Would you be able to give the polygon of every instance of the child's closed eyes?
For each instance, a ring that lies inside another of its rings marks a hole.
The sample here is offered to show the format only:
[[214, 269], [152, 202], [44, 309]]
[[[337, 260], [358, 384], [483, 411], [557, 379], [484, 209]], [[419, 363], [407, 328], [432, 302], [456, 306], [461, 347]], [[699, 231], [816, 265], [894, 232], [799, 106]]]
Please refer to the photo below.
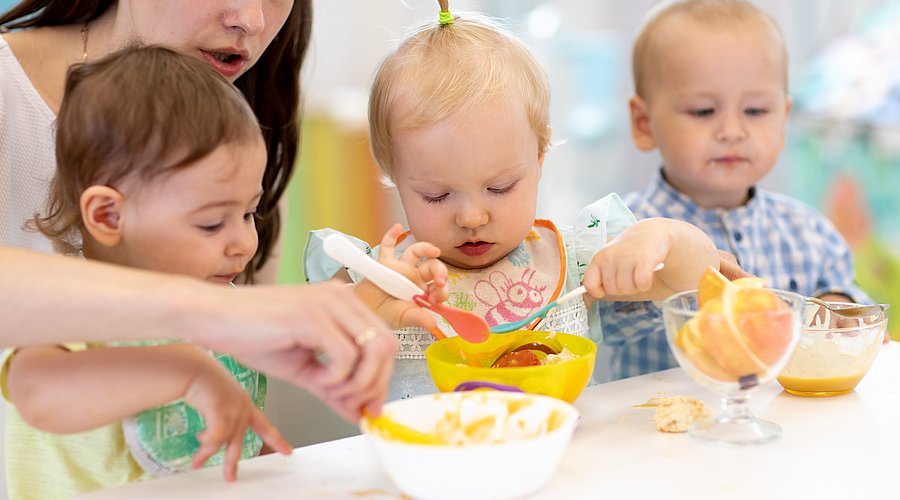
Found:
[[[518, 182], [517, 180], [501, 187], [491, 187], [487, 188], [488, 192], [495, 195], [505, 195], [511, 193]], [[420, 194], [420, 195], [425, 202], [429, 204], [434, 204], [439, 203], [447, 199], [450, 195], [450, 193], [443, 193], [439, 195]]]
[[[224, 228], [226, 223], [224, 217], [222, 220], [209, 224], [199, 224], [197, 227], [203, 231], [214, 235]], [[243, 214], [242, 219], [244, 223], [255, 224], [259, 220], [259, 216], [255, 208]]]

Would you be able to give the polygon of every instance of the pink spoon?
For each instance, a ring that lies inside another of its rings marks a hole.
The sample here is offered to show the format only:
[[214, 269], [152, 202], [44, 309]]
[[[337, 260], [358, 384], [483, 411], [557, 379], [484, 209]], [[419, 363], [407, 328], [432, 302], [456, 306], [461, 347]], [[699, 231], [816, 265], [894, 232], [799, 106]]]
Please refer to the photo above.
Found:
[[484, 342], [489, 336], [489, 328], [484, 319], [472, 312], [443, 305], [430, 303], [426, 293], [406, 277], [371, 258], [353, 244], [344, 236], [332, 233], [323, 240], [323, 248], [326, 254], [343, 265], [357, 272], [390, 295], [399, 299], [413, 302], [419, 306], [432, 311], [443, 317], [460, 337], [469, 342], [476, 343]]

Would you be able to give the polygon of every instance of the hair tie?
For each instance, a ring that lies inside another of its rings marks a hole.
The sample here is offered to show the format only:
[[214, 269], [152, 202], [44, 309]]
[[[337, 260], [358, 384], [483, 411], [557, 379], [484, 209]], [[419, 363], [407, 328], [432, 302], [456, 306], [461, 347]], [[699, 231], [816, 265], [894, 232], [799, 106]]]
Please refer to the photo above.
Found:
[[440, 9], [439, 16], [439, 21], [441, 25], [446, 25], [453, 24], [454, 20], [452, 15], [449, 10], [448, 4], [448, 0], [439, 0]]

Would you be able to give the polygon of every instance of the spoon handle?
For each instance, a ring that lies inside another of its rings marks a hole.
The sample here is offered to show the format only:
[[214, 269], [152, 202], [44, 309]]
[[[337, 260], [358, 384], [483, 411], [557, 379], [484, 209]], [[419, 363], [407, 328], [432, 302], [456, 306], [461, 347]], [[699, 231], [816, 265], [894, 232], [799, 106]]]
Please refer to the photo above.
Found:
[[359, 248], [355, 246], [345, 237], [337, 234], [333, 234], [326, 237], [323, 243], [323, 249], [327, 255], [341, 264], [357, 272], [387, 293], [401, 300], [412, 301], [414, 296], [424, 293], [418, 286], [401, 274], [385, 266], [367, 255]]
[[559, 297], [555, 302], [555, 304], [560, 304], [580, 296], [586, 293], [586, 289], [584, 285], [581, 285], [573, 290]]

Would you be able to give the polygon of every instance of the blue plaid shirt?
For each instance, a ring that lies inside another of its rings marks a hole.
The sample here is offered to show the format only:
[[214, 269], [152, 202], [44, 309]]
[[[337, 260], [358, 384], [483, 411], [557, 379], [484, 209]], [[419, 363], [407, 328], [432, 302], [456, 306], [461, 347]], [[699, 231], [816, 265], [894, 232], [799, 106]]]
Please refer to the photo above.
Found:
[[[709, 235], [718, 248], [732, 253], [744, 270], [767, 280], [767, 286], [812, 296], [834, 293], [847, 295], [856, 302], [871, 303], [871, 299], [855, 283], [851, 252], [846, 242], [827, 218], [806, 204], [784, 195], [751, 188], [750, 199], [745, 205], [734, 209], [703, 209], [687, 196], [677, 191], [667, 183], [660, 169], [645, 191], [629, 193], [624, 199], [637, 218], [664, 217], [681, 220], [694, 224]], [[599, 302], [605, 343], [613, 349], [610, 370], [613, 379], [628, 377], [678, 366], [666, 341], [660, 309], [650, 302], [632, 303], [623, 302], [607, 303]]]

